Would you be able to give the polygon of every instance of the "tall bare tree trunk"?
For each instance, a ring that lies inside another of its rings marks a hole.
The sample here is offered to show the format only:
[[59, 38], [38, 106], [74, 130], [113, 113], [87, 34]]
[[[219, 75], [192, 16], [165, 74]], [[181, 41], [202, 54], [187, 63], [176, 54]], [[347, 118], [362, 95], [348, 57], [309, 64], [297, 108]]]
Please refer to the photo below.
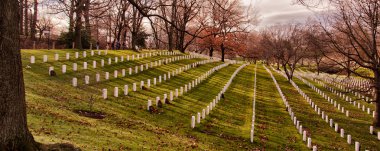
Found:
[[31, 35], [30, 35], [32, 40], [35, 40], [36, 30], [37, 19], [38, 9], [38, 0], [34, 0], [34, 6], [33, 4], [34, 8], [33, 18], [31, 20], [31, 28], [30, 26], [31, 31]]
[[81, 50], [83, 49], [82, 44], [81, 37], [82, 37], [81, 33], [82, 27], [83, 4], [84, 0], [78, 0], [77, 2], [76, 9], [76, 13], [75, 30], [75, 46], [76, 48]]
[[221, 57], [221, 61], [224, 62], [225, 60], [225, 47], [223, 42], [220, 46], [221, 50], [221, 54], [222, 52]]
[[32, 136], [27, 127], [26, 105], [25, 98], [25, 91], [21, 59], [20, 46], [20, 39], [19, 35], [20, 31], [20, 23], [19, 4], [17, 0], [3, 0], [0, 6], [0, 73], [0, 144], [0, 150], [35, 150], [38, 148]]
[[19, 14], [20, 18], [20, 27], [19, 25], [20, 29], [20, 35], [23, 35], [23, 21], [24, 23], [23, 18], [24, 4], [24, 0], [20, 0], [19, 4], [20, 8], [20, 16]]
[[93, 36], [91, 36], [91, 32], [90, 17], [89, 12], [90, 4], [90, 0], [85, 0], [84, 13], [85, 27], [86, 33], [86, 35], [87, 33], [90, 38]]
[[28, 28], [29, 25], [28, 20], [28, 0], [23, 1], [25, 2], [24, 5], [24, 32], [25, 36], [28, 36], [28, 31], [29, 33]]
[[375, 86], [375, 105], [376, 103], [375, 115], [373, 125], [376, 127], [380, 127], [380, 71], [376, 70], [377, 71], [373, 71], [375, 78], [374, 82]]
[[70, 3], [71, 7], [70, 5], [69, 16], [68, 14], [69, 20], [69, 33], [73, 33], [74, 27], [74, 10], [75, 4], [74, 0], [71, 0]]
[[209, 56], [212, 57], [213, 57], [214, 47], [212, 45], [209, 49]]

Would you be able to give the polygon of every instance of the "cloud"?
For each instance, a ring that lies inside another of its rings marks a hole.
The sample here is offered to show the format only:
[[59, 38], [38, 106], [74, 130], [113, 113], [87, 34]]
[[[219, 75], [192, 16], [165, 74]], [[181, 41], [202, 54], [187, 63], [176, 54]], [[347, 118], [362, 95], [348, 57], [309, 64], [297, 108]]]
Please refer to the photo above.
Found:
[[302, 22], [308, 19], [308, 18], [313, 16], [313, 13], [309, 11], [296, 11], [294, 12], [290, 12], [282, 13], [271, 15], [268, 16], [264, 18], [260, 24], [260, 26], [266, 26], [276, 24], [287, 23]]
[[302, 22], [306, 20], [314, 15], [314, 13], [306, 8], [306, 7], [295, 4], [294, 5], [294, 0], [255, 0], [254, 4], [256, 4], [256, 8], [259, 8], [260, 20], [261, 21], [257, 28], [261, 28], [275, 24], [287, 23], [298, 22]]

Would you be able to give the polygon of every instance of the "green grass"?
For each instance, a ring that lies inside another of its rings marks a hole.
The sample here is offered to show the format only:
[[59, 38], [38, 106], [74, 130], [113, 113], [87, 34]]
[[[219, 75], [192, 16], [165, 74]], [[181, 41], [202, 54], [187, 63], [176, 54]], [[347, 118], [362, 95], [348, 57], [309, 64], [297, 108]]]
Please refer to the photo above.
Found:
[[297, 130], [293, 124], [287, 111], [285, 106], [282, 101], [280, 95], [277, 91], [276, 87], [269, 74], [261, 65], [258, 65], [257, 72], [257, 79], [259, 79], [257, 82], [256, 115], [257, 113], [256, 119], [255, 132], [256, 136], [254, 140], [255, 144], [259, 146], [258, 149], [263, 150], [307, 150], [306, 145], [302, 143], [302, 139], [300, 134], [298, 134]]
[[[355, 141], [359, 141], [363, 147], [362, 148], [373, 150], [380, 148], [380, 144], [378, 143], [377, 136], [369, 134], [369, 127], [371, 124], [371, 119], [372, 121], [371, 115], [369, 115], [346, 102], [333, 96], [333, 100], [337, 101], [341, 106], [346, 108], [344, 109], [350, 111], [350, 117], [346, 117], [345, 114], [340, 111], [331, 104], [325, 99], [300, 80], [295, 78], [293, 81], [313, 100], [315, 104], [323, 110], [329, 117], [329, 118], [333, 118], [335, 123], [338, 123], [339, 127], [345, 129], [345, 133], [350, 134]], [[332, 96], [331, 93], [326, 93], [327, 95]]]
[[[148, 98], [154, 101], [158, 95], [162, 98], [164, 94], [181, 87], [213, 68], [223, 63], [221, 62], [209, 63], [190, 69], [175, 76], [168, 80], [153, 86], [153, 78], [183, 66], [198, 62], [205, 59], [185, 59], [145, 70], [136, 74], [128, 75], [128, 68], [154, 61], [172, 57], [174, 56], [157, 56], [131, 61], [120, 62], [116, 64], [107, 65], [108, 57], [136, 54], [138, 52], [128, 51], [108, 51], [108, 55], [93, 56], [87, 50], [87, 58], [74, 59], [74, 50], [22, 50], [23, 67], [26, 91], [28, 126], [37, 141], [45, 144], [62, 143], [70, 143], [84, 150], [308, 150], [293, 124], [271, 78], [260, 64], [257, 68], [257, 88], [255, 137], [253, 143], [249, 143], [252, 113], [254, 74], [255, 65], [248, 65], [239, 72], [224, 95], [225, 96], [210, 113], [210, 115], [193, 129], [190, 128], [191, 117], [204, 109], [219, 93], [235, 71], [241, 64], [230, 65], [217, 71], [182, 96], [175, 98], [171, 104], [164, 104], [163, 108], [159, 108], [157, 113], [149, 113], [146, 108]], [[311, 134], [314, 144], [318, 145], [318, 150], [352, 150], [354, 146], [350, 146], [322, 120], [307, 104], [293, 87], [282, 77], [274, 73], [297, 117]], [[74, 110], [91, 110], [107, 114], [105, 119], [95, 119], [79, 116]], [[151, 79], [152, 88], [131, 92], [132, 84]], [[47, 76], [49, 66], [54, 66], [58, 75], [54, 77]], [[102, 88], [108, 88], [108, 97], [106, 101], [100, 97]], [[122, 89], [125, 84], [129, 85], [130, 92], [128, 96], [122, 96]], [[78, 87], [73, 87], [70, 82], [74, 76], [78, 78]], [[119, 98], [113, 97], [113, 90], [115, 86], [119, 87]], [[69, 67], [66, 74], [61, 74], [61, 67], [64, 63]], [[84, 85], [84, 75], [90, 75], [90, 85]], [[95, 84], [95, 73], [100, 73], [102, 81]], [[42, 63], [42, 57], [46, 53], [49, 57], [49, 63]], [[31, 54], [36, 56], [36, 64], [29, 64]], [[71, 71], [73, 62], [78, 63], [78, 72]], [[82, 70], [82, 63], [85, 59], [88, 63], [88, 70]], [[369, 128], [361, 130], [354, 128], [353, 137]], [[60, 53], [60, 61], [52, 61], [55, 53]], [[110, 72], [110, 80], [103, 80], [104, 72]], [[113, 70], [119, 70], [119, 78], [113, 79]], [[98, 61], [96, 70], [91, 67], [93, 59]], [[66, 51], [71, 53], [71, 60], [65, 60]], [[363, 118], [358, 124], [367, 124], [369, 119]], [[105, 67], [101, 68], [99, 60], [105, 59]], [[121, 69], [126, 69], [126, 77], [121, 77]], [[91, 108], [89, 101], [92, 96], [95, 102]], [[363, 137], [363, 141], [368, 140], [367, 144], [372, 144], [371, 139]], [[315, 93], [311, 91], [306, 92], [318, 99]], [[342, 118], [341, 122], [354, 120]], [[307, 90], [307, 86], [302, 88]]]
[[340, 137], [338, 133], [337, 133], [331, 128], [330, 128], [328, 123], [321, 119], [320, 115], [314, 112], [314, 111], [304, 99], [292, 85], [285, 78], [274, 71], [272, 71], [289, 103], [294, 113], [298, 120], [303, 121], [300, 123], [303, 127], [303, 129], [307, 131], [309, 135], [312, 139], [312, 143], [318, 147], [318, 150], [353, 150], [353, 146], [348, 145], [345, 139]]

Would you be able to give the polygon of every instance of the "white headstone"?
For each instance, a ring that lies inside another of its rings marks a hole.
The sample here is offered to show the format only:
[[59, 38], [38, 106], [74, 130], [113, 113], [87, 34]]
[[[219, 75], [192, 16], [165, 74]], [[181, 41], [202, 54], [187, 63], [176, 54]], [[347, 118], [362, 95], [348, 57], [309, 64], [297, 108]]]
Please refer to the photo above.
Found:
[[128, 85], [124, 85], [124, 95], [127, 96], [128, 94], [129, 89], [128, 91]]
[[116, 70], [114, 70], [114, 78], [117, 78], [118, 76], [118, 71]]
[[54, 71], [54, 67], [50, 66], [52, 67], [49, 67], [49, 71], [48, 69], [49, 72], [50, 77], [51, 75], [51, 71]]
[[87, 69], [87, 62], [83, 62], [83, 69]]
[[56, 53], [54, 56], [56, 62], [57, 61], [59, 60], [59, 54]]
[[48, 60], [48, 56], [47, 55], [43, 55], [43, 62], [47, 62]]
[[312, 141], [310, 137], [308, 137], [307, 141], [308, 139], [307, 143], [307, 147], [309, 148], [313, 147], [311, 146], [312, 144], [311, 145]]
[[137, 87], [135, 82], [134, 84], [133, 82], [133, 91], [135, 92], [137, 88], [135, 87]]
[[118, 87], [114, 87], [114, 97], [118, 97]]
[[62, 65], [62, 73], [66, 73], [67, 66], [66, 65]]
[[203, 109], [202, 112], [202, 119], [205, 119], [206, 113], [205, 109]]
[[144, 81], [141, 81], [140, 84], [140, 89], [143, 89], [144, 85]]
[[347, 135], [347, 143], [350, 144], [352, 143], [351, 135]]
[[106, 72], [105, 75], [105, 79], [108, 80], [109, 78], [109, 72]]
[[99, 82], [100, 80], [100, 74], [98, 72], [96, 75], [96, 82]]
[[77, 78], [73, 78], [72, 81], [72, 85], [75, 87], [77, 87]]
[[35, 56], [31, 56], [30, 59], [30, 63], [33, 64], [35, 63]]
[[103, 99], [107, 99], [107, 89], [103, 89], [102, 92]]
[[148, 99], [147, 110], [150, 110], [150, 106], [152, 106], [152, 102], [153, 101], [149, 100]]
[[86, 75], [85, 78], [85, 84], [89, 84], [89, 81], [90, 79], [88, 75]]
[[125, 77], [126, 73], [125, 69], [122, 69], [122, 77]]
[[191, 128], [194, 128], [195, 126], [195, 116], [192, 116], [191, 123]]
[[360, 143], [359, 142], [355, 142], [355, 151], [360, 151]]
[[77, 71], [77, 63], [73, 63], [73, 71]]
[[160, 97], [158, 97], [160, 96], [156, 97], [156, 105], [158, 108], [159, 100], [160, 102]]

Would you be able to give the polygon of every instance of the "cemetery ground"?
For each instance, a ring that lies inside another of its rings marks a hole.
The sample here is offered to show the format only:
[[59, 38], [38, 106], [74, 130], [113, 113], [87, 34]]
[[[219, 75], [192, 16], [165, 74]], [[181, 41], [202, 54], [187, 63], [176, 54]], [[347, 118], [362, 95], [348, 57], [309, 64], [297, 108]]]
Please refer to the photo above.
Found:
[[[195, 124], [195, 128], [191, 128], [191, 117], [201, 113], [215, 98], [242, 63], [231, 64], [216, 71], [197, 85], [167, 103], [163, 103], [162, 108], [156, 107], [156, 97], [163, 98], [166, 93], [168, 99], [170, 92], [192, 82], [195, 79], [223, 63], [218, 61], [200, 64], [169, 78], [153, 84], [153, 78], [195, 63], [209, 59], [201, 57], [177, 60], [159, 65], [151, 68], [151, 62], [181, 56], [190, 55], [180, 53], [169, 55], [165, 54], [146, 56], [146, 54], [161, 52], [156, 50], [137, 52], [126, 50], [108, 50], [106, 55], [104, 49], [99, 56], [96, 50], [92, 53], [88, 49], [84, 58], [83, 51], [71, 50], [22, 50], [22, 56], [26, 93], [28, 124], [30, 130], [37, 141], [44, 144], [65, 143], [71, 144], [83, 150], [225, 150], [310, 150], [293, 122], [272, 78], [261, 63], [247, 65], [240, 70], [217, 104], [203, 120]], [[303, 77], [340, 103], [351, 112], [352, 116], [348, 118], [307, 85], [295, 77], [294, 82], [322, 109], [352, 136], [353, 143], [348, 145], [346, 136], [343, 138], [322, 119], [290, 83], [281, 75], [271, 68], [266, 66], [273, 74], [297, 118], [312, 141], [312, 146], [316, 146], [320, 150], [355, 150], [354, 142], [359, 140], [362, 150], [380, 150], [380, 145], [377, 136], [369, 134], [369, 127], [371, 123], [371, 116], [354, 107], [335, 96], [316, 82]], [[253, 114], [255, 114], [254, 135], [253, 143], [250, 140]], [[253, 113], [255, 70], [257, 74], [255, 108]], [[57, 76], [48, 76], [49, 67], [54, 67]], [[147, 100], [152, 100], [153, 112], [147, 110]], [[102, 97], [102, 89], [107, 89], [107, 100]], [[124, 84], [129, 86], [128, 95], [124, 95]], [[67, 73], [62, 73], [62, 65], [67, 65]], [[118, 97], [114, 96], [114, 87], [118, 87]], [[77, 78], [77, 87], [73, 86], [73, 77]], [[137, 83], [137, 91], [132, 91], [133, 83]], [[48, 56], [47, 62], [43, 63], [43, 54]], [[30, 63], [31, 56], [35, 56], [35, 64]], [[77, 71], [73, 71], [73, 63], [77, 63]], [[96, 73], [100, 74], [100, 81], [96, 82]], [[89, 84], [85, 84], [85, 76], [89, 76]], [[140, 89], [141, 81], [145, 82], [144, 89]], [[105, 79], [105, 72], [109, 72], [109, 80]], [[83, 62], [87, 62], [87, 69], [83, 69]], [[94, 59], [97, 63], [96, 68], [92, 68]], [[70, 60], [66, 59], [66, 53], [70, 53]], [[122, 76], [122, 69], [126, 70], [125, 77]], [[132, 68], [133, 75], [129, 75], [129, 68]], [[147, 78], [152, 82], [149, 88]], [[99, 63], [104, 59], [104, 67]], [[113, 76], [117, 69], [117, 79]], [[107, 64], [110, 57], [112, 64]], [[78, 59], [74, 56], [78, 51]], [[59, 55], [56, 62], [55, 54]], [[135, 73], [136, 65], [139, 72]], [[134, 61], [130, 55], [134, 55]], [[149, 69], [145, 68], [148, 63]], [[140, 69], [142, 64], [144, 69]]]

